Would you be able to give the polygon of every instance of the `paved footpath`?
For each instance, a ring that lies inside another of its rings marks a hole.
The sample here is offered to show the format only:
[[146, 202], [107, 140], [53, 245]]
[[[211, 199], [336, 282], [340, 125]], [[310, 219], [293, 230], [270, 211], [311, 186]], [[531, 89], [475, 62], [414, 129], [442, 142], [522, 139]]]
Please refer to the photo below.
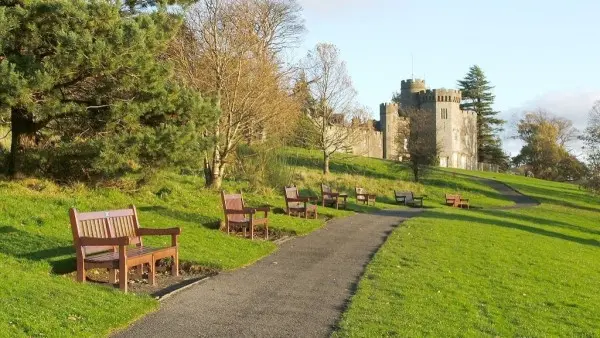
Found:
[[249, 267], [232, 272], [222, 273], [198, 285], [174, 295], [163, 302], [159, 311], [144, 318], [123, 332], [118, 333], [116, 337], [325, 337], [330, 335], [344, 310], [366, 266], [390, 233], [403, 221], [418, 214], [420, 209], [382, 211], [372, 214], [358, 214], [345, 218], [332, 220], [323, 228], [303, 237], [295, 238], [282, 244], [277, 252]]
[[538, 201], [528, 196], [524, 195], [505, 184], [501, 182], [489, 179], [471, 178], [477, 180], [478, 180], [482, 183], [487, 185], [496, 190], [502, 195], [515, 203], [515, 205], [506, 207], [495, 207], [489, 209], [516, 209], [533, 207], [539, 205]]

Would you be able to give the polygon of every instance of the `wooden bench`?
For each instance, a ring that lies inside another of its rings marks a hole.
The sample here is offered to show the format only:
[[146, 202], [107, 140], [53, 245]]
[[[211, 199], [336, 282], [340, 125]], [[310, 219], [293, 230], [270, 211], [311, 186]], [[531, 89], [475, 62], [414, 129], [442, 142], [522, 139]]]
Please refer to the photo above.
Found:
[[[229, 234], [232, 228], [243, 228], [244, 237], [246, 237], [246, 230], [249, 229], [251, 239], [254, 239], [255, 225], [263, 225], [265, 230], [265, 238], [267, 241], [269, 236], [268, 225], [268, 212], [271, 212], [269, 207], [248, 208], [245, 205], [242, 194], [226, 194], [223, 190], [221, 194], [227, 232]], [[257, 212], [264, 212], [264, 217], [260, 218], [255, 216]]]
[[356, 195], [357, 203], [360, 202], [367, 205], [372, 202], [373, 206], [375, 204], [376, 200], [376, 195], [374, 194], [370, 194], [366, 189], [358, 187], [355, 187], [355, 191]]
[[415, 196], [413, 192], [411, 191], [401, 191], [399, 192], [394, 190], [394, 196], [396, 203], [402, 204], [406, 206], [423, 207], [423, 204], [424, 196]]
[[[181, 232], [180, 228], [158, 229], [140, 228], [136, 209], [133, 205], [128, 209], [80, 213], [74, 207], [69, 210], [73, 238], [77, 259], [77, 281], [86, 282], [86, 269], [104, 268], [109, 270], [109, 282], [115, 285], [117, 277], [116, 270], [119, 271], [119, 285], [121, 290], [127, 293], [128, 283], [128, 273], [130, 268], [134, 267], [138, 268], [138, 273], [142, 274], [144, 264], [149, 266], [148, 275], [149, 283], [155, 286], [155, 265], [158, 260], [169, 257], [173, 259], [171, 273], [177, 277], [179, 268], [178, 249], [178, 237]], [[162, 248], [155, 248], [143, 246], [142, 236], [171, 236], [171, 246]]]
[[315, 219], [318, 217], [317, 206], [310, 203], [310, 201], [317, 200], [317, 197], [300, 197], [297, 187], [293, 186], [289, 187], [284, 187], [284, 195], [286, 203], [286, 211], [287, 215], [297, 215], [299, 216], [303, 214], [305, 218], [308, 218], [309, 213], [313, 215]]
[[466, 206], [468, 210], [470, 208], [470, 204], [469, 199], [465, 199], [460, 196], [462, 195], [456, 194], [445, 194], [446, 205], [454, 207], [458, 207], [461, 208]]
[[343, 193], [335, 192], [327, 185], [321, 183], [322, 203], [323, 208], [327, 205], [335, 206], [336, 209], [339, 209], [340, 205], [346, 210], [348, 195]]

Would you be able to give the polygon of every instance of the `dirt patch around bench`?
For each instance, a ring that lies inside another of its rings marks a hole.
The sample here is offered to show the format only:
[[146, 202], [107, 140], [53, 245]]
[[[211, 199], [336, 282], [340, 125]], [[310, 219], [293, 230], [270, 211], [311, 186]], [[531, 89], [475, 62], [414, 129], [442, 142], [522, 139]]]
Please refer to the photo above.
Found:
[[[171, 263], [167, 260], [163, 260], [157, 263], [156, 272], [156, 285], [153, 286], [148, 283], [148, 273], [144, 272], [141, 276], [135, 268], [130, 269], [128, 281], [128, 292], [138, 294], [146, 294], [158, 299], [187, 286], [209, 277], [217, 275], [220, 270], [201, 266], [187, 262], [180, 262], [180, 269], [179, 276], [172, 276], [170, 272], [171, 270]], [[87, 282], [97, 284], [109, 288], [119, 288], [118, 283], [114, 285], [109, 284], [109, 274], [107, 269], [91, 269], [86, 272]], [[76, 279], [76, 271], [69, 274], [71, 278]]]

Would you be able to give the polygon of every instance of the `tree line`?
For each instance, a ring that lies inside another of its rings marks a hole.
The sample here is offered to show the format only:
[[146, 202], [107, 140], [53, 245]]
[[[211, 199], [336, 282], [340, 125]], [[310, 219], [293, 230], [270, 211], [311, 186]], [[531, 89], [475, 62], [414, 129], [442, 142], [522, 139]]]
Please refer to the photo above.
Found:
[[343, 149], [351, 135], [333, 127], [337, 123], [346, 123], [361, 112], [355, 100], [356, 93], [337, 46], [321, 42], [300, 61], [289, 59], [289, 52], [298, 47], [306, 29], [302, 16], [302, 9], [296, 0], [234, 0], [166, 1], [140, 0], [111, 1], [59, 0], [1, 0], [0, 8], [0, 122], [7, 132], [1, 151], [6, 172], [10, 177], [37, 175], [67, 182], [75, 180], [98, 181], [139, 173], [144, 177], [166, 168], [175, 168], [205, 176], [207, 186], [219, 188], [224, 178], [240, 159], [239, 147], [272, 141], [278, 145], [308, 135], [323, 152], [324, 172], [329, 172], [329, 157]]

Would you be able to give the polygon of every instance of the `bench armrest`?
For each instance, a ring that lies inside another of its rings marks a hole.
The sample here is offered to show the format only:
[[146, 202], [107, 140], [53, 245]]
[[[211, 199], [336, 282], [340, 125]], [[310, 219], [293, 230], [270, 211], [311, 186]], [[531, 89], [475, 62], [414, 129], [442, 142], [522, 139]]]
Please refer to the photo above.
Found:
[[141, 236], [160, 236], [175, 235], [179, 235], [181, 234], [181, 230], [178, 226], [174, 228], [139, 228], [137, 233]]
[[324, 192], [323, 195], [323, 197], [327, 196], [334, 197], [339, 197], [340, 194], [336, 192], [330, 192], [332, 193]]
[[130, 237], [108, 238], [82, 237], [79, 237], [79, 242], [81, 246], [126, 246], [130, 244]]
[[271, 210], [271, 208], [267, 206], [262, 206], [264, 207], [260, 207], [254, 208], [254, 210], [259, 211], [266, 212], [270, 212]]

